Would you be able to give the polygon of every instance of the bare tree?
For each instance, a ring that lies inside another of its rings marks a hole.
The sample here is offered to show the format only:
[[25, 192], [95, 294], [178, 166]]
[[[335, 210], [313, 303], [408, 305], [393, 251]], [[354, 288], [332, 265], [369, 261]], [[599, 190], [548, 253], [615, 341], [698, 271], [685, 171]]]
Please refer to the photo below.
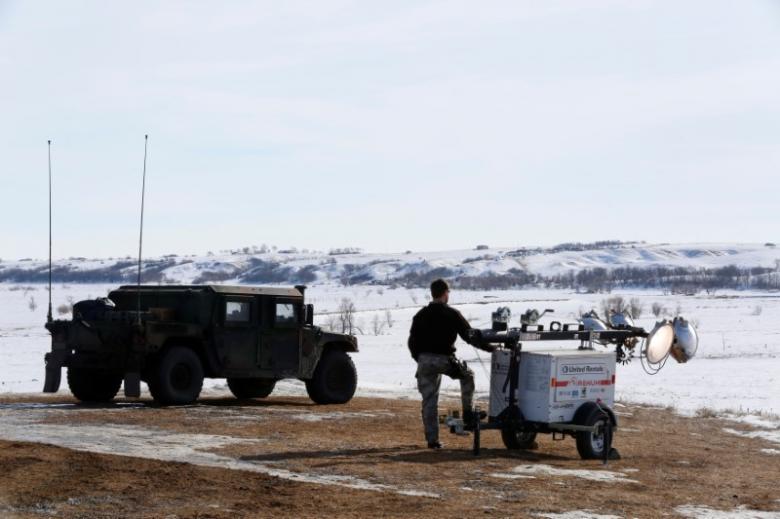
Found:
[[386, 309], [385, 312], [385, 322], [388, 328], [392, 328], [394, 324], [394, 320], [390, 309]]
[[630, 299], [628, 307], [629, 307], [630, 315], [635, 319], [640, 318], [644, 310], [644, 306], [640, 299], [636, 298]]
[[601, 305], [602, 315], [606, 318], [608, 318], [611, 312], [622, 313], [628, 310], [628, 303], [622, 296], [616, 295], [602, 300]]
[[775, 288], [780, 288], [780, 258], [776, 259], [775, 260]]
[[31, 312], [33, 312], [37, 309], [38, 305], [33, 296], [32, 295], [29, 299], [28, 304], [28, 308], [29, 308]]
[[334, 332], [338, 330], [339, 322], [339, 317], [335, 314], [329, 314], [326, 319], [324, 326], [328, 331]]
[[375, 313], [372, 320], [372, 330], [374, 335], [377, 336], [382, 334], [384, 330], [385, 324], [381, 319], [379, 314]]
[[363, 319], [357, 319], [355, 323], [354, 328], [355, 332], [353, 334], [365, 335], [364, 328], [364, 323]]
[[355, 327], [355, 316], [356, 308], [353, 302], [347, 298], [343, 298], [339, 306], [338, 313], [338, 317], [341, 329], [341, 333], [345, 333], [352, 334]]
[[651, 307], [651, 311], [653, 315], [657, 318], [661, 316], [663, 314], [667, 313], [667, 309], [660, 303], [658, 302], [654, 302]]

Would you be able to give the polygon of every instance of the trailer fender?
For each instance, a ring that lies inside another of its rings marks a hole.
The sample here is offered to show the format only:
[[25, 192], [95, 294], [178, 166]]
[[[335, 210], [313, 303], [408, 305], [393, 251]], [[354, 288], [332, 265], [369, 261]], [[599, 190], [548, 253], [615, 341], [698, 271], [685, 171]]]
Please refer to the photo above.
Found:
[[584, 424], [586, 419], [592, 412], [602, 410], [606, 412], [609, 416], [613, 426], [613, 428], [617, 429], [618, 425], [617, 417], [612, 409], [608, 406], [604, 404], [598, 404], [595, 402], [586, 402], [577, 409], [574, 415], [572, 422], [579, 425]]

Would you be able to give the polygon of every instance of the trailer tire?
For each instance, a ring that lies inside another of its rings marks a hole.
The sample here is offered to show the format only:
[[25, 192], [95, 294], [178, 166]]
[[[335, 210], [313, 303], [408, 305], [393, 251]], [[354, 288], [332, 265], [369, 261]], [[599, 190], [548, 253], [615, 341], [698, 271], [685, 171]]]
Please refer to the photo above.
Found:
[[513, 427], [506, 427], [501, 429], [502, 440], [506, 448], [510, 450], [522, 450], [533, 449], [537, 445], [535, 441], [537, 435], [536, 431], [526, 431], [517, 429]]
[[606, 439], [603, 431], [603, 427], [612, 421], [608, 413], [607, 414], [599, 408], [594, 406], [588, 414], [580, 424], [587, 426], [602, 424], [602, 433], [595, 433], [588, 431], [578, 431], [576, 434], [576, 442], [578, 453], [582, 459], [604, 459], [605, 449], [610, 447], [606, 445]]
[[277, 381], [275, 379], [259, 378], [227, 378], [227, 384], [232, 394], [239, 399], [266, 398], [271, 394]]
[[309, 396], [316, 404], [343, 404], [351, 400], [354, 395], [357, 384], [357, 373], [353, 361], [347, 353], [339, 350], [328, 350], [323, 353], [316, 367], [312, 378], [306, 381], [306, 388]]
[[118, 392], [123, 378], [121, 373], [116, 371], [69, 367], [67, 370], [67, 380], [71, 393], [79, 400], [83, 402], [104, 403], [111, 402]]
[[150, 392], [155, 401], [162, 405], [187, 405], [196, 401], [202, 389], [204, 374], [202, 365], [198, 356], [191, 348], [176, 346], [165, 351], [151, 370], [148, 382]]

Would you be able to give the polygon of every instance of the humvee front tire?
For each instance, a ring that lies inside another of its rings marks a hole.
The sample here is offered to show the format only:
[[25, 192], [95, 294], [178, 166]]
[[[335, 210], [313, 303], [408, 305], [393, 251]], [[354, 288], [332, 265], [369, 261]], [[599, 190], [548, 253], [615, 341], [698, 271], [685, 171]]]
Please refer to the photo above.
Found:
[[67, 380], [71, 393], [80, 401], [85, 402], [106, 403], [111, 401], [116, 395], [121, 385], [123, 378], [121, 373], [113, 371], [69, 367], [67, 371]]
[[276, 383], [276, 379], [254, 378], [227, 378], [227, 385], [234, 396], [239, 399], [264, 398], [268, 397], [274, 389]]
[[152, 367], [148, 382], [150, 392], [155, 401], [162, 405], [183, 405], [190, 404], [196, 401], [202, 389], [204, 374], [200, 359], [193, 350], [185, 347], [173, 347], [164, 352], [157, 364]]
[[357, 383], [357, 373], [353, 362], [347, 353], [337, 350], [330, 350], [323, 353], [311, 379], [306, 381], [306, 388], [309, 396], [316, 404], [342, 404], [351, 400], [355, 392]]

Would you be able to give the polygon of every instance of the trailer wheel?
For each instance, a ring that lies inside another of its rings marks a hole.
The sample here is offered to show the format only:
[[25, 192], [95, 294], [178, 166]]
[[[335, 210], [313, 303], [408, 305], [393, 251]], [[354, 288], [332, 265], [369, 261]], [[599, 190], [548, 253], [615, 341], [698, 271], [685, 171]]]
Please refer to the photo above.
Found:
[[532, 449], [536, 445], [535, 441], [537, 434], [535, 431], [520, 430], [513, 427], [506, 427], [501, 430], [502, 441], [508, 450], [521, 450]]
[[276, 379], [256, 378], [227, 378], [227, 385], [234, 396], [239, 399], [264, 398], [268, 397], [274, 389], [276, 383]]
[[200, 360], [194, 351], [185, 347], [172, 347], [165, 352], [156, 364], [152, 367], [148, 383], [150, 392], [155, 401], [162, 405], [186, 405], [196, 401], [201, 391], [204, 377], [204, 373]]
[[71, 393], [80, 401], [85, 402], [106, 403], [111, 401], [116, 395], [121, 385], [123, 378], [121, 372], [94, 369], [78, 368], [69, 367], [67, 370], [67, 380]]
[[581, 424], [587, 426], [599, 426], [600, 432], [596, 433], [585, 431], [579, 431], [576, 435], [576, 443], [578, 452], [582, 459], [604, 459], [605, 449], [609, 448], [604, 430], [611, 419], [601, 409], [594, 407]]
[[307, 394], [316, 404], [342, 404], [351, 400], [355, 392], [357, 384], [357, 373], [353, 362], [347, 353], [337, 350], [327, 350], [321, 357], [316, 367], [312, 378], [306, 381]]

